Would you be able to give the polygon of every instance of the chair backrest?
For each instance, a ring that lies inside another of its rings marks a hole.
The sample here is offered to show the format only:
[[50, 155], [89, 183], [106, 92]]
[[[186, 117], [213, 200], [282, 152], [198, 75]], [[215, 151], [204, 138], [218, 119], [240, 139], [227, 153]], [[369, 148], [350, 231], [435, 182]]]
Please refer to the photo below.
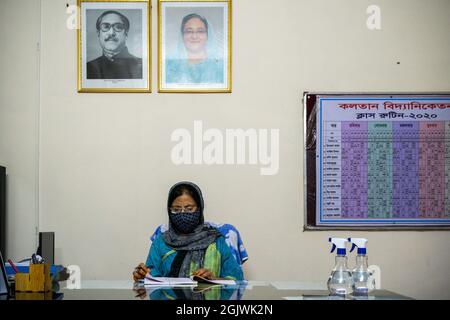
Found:
[[[241, 265], [248, 260], [248, 255], [240, 235], [239, 231], [233, 225], [229, 224], [221, 224], [205, 221], [205, 223], [209, 225], [218, 229], [220, 233], [224, 236], [226, 242], [230, 248], [233, 255], [236, 259], [239, 264]], [[150, 239], [152, 242], [160, 234], [168, 230], [168, 224], [163, 224], [157, 227]]]

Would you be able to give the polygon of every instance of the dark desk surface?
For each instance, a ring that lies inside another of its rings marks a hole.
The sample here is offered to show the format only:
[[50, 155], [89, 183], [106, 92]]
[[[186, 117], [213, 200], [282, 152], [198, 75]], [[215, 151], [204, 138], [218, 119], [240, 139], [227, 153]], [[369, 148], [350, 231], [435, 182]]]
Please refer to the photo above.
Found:
[[404, 296], [385, 290], [376, 290], [365, 297], [358, 297], [348, 296], [344, 298], [330, 296], [324, 284], [319, 283], [297, 282], [263, 282], [251, 281], [233, 286], [219, 286], [209, 287], [202, 285], [196, 288], [188, 287], [184, 287], [146, 288], [141, 285], [135, 285], [130, 281], [83, 281], [80, 289], [70, 289], [66, 288], [59, 291], [63, 294], [63, 300], [122, 300], [139, 299], [162, 300], [175, 300], [179, 299], [186, 300], [194, 299], [217, 300], [309, 300], [342, 300], [346, 299], [367, 300], [402, 300], [411, 298]]

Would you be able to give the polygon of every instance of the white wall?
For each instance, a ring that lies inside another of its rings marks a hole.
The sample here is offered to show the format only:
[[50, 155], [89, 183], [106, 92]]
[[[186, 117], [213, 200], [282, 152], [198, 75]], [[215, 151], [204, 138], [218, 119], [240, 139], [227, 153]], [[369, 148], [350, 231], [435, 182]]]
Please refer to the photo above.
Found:
[[36, 234], [38, 221], [38, 136], [39, 106], [39, 58], [38, 45], [40, 34], [40, 7], [38, 1], [0, 0], [0, 65], [1, 74], [0, 87], [0, 165], [7, 167], [7, 241], [6, 254], [8, 258], [19, 259], [29, 256], [36, 250], [37, 244]]
[[[148, 238], [156, 225], [166, 221], [165, 205], [168, 188], [177, 181], [185, 179], [196, 181], [205, 192], [207, 220], [233, 223], [241, 231], [250, 256], [245, 268], [247, 278], [262, 280], [326, 280], [334, 261], [327, 242], [328, 235], [369, 237], [369, 260], [382, 268], [382, 287], [413, 297], [450, 297], [450, 279], [446, 274], [450, 266], [449, 232], [303, 232], [303, 161], [301, 95], [303, 91], [421, 91], [444, 91], [450, 88], [449, 2], [445, 0], [364, 1], [235, 0], [233, 6], [233, 94], [223, 94], [149, 94], [77, 94], [76, 89], [76, 31], [66, 29], [66, 1], [42, 0], [42, 34], [40, 128], [40, 230], [56, 232], [57, 263], [81, 265], [83, 279], [127, 279], [136, 263], [145, 260], [149, 246]], [[170, 159], [172, 130], [184, 127], [192, 130], [193, 120], [202, 120], [206, 128], [280, 128], [280, 172], [274, 176], [261, 176], [257, 166], [174, 166]], [[369, 31], [366, 27], [366, 7], [372, 4], [380, 4], [382, 15], [382, 31]], [[157, 31], [156, 11], [157, 3], [153, 0], [153, 37]], [[153, 55], [153, 83], [156, 84], [157, 60]], [[154, 53], [158, 47], [155, 36], [152, 41]], [[33, 202], [30, 194], [23, 202]], [[27, 143], [35, 141], [29, 136]]]

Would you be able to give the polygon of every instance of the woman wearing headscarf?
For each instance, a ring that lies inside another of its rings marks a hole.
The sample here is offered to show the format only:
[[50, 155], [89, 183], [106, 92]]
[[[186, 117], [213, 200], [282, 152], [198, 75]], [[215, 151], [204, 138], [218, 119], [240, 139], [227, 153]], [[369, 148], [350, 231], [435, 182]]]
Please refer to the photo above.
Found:
[[211, 27], [206, 18], [195, 13], [187, 15], [182, 19], [180, 31], [180, 40], [176, 52], [167, 58], [166, 63], [166, 83], [200, 84], [203, 83], [224, 83], [224, 78], [223, 65], [224, 67], [223, 55]]
[[188, 277], [195, 275], [210, 279], [219, 278], [238, 280], [243, 280], [243, 274], [241, 268], [234, 257], [222, 234], [215, 228], [205, 224], [203, 215], [204, 203], [200, 188], [192, 182], [179, 182], [172, 187], [169, 192], [167, 208], [169, 217], [169, 229], [157, 237], [153, 242], [145, 264], [141, 263], [134, 269], [133, 276], [135, 281], [144, 278], [148, 272], [155, 277]]

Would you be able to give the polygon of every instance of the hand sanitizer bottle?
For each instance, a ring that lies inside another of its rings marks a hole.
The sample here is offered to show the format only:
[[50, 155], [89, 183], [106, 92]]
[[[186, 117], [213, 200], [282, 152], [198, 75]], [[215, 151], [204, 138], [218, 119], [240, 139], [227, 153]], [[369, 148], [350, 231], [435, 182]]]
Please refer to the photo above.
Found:
[[331, 253], [337, 248], [337, 254], [335, 258], [335, 265], [328, 280], [327, 284], [329, 291], [331, 295], [336, 295], [343, 296], [348, 295], [352, 293], [353, 283], [352, 276], [350, 271], [347, 266], [346, 245], [348, 239], [342, 238], [329, 238], [329, 242], [333, 244], [332, 248]]
[[348, 238], [348, 240], [352, 245], [351, 252], [357, 247], [356, 265], [352, 272], [353, 284], [353, 295], [369, 295], [367, 294], [374, 289], [374, 283], [369, 283], [372, 275], [368, 268], [368, 259], [366, 247], [368, 240], [364, 238]]

